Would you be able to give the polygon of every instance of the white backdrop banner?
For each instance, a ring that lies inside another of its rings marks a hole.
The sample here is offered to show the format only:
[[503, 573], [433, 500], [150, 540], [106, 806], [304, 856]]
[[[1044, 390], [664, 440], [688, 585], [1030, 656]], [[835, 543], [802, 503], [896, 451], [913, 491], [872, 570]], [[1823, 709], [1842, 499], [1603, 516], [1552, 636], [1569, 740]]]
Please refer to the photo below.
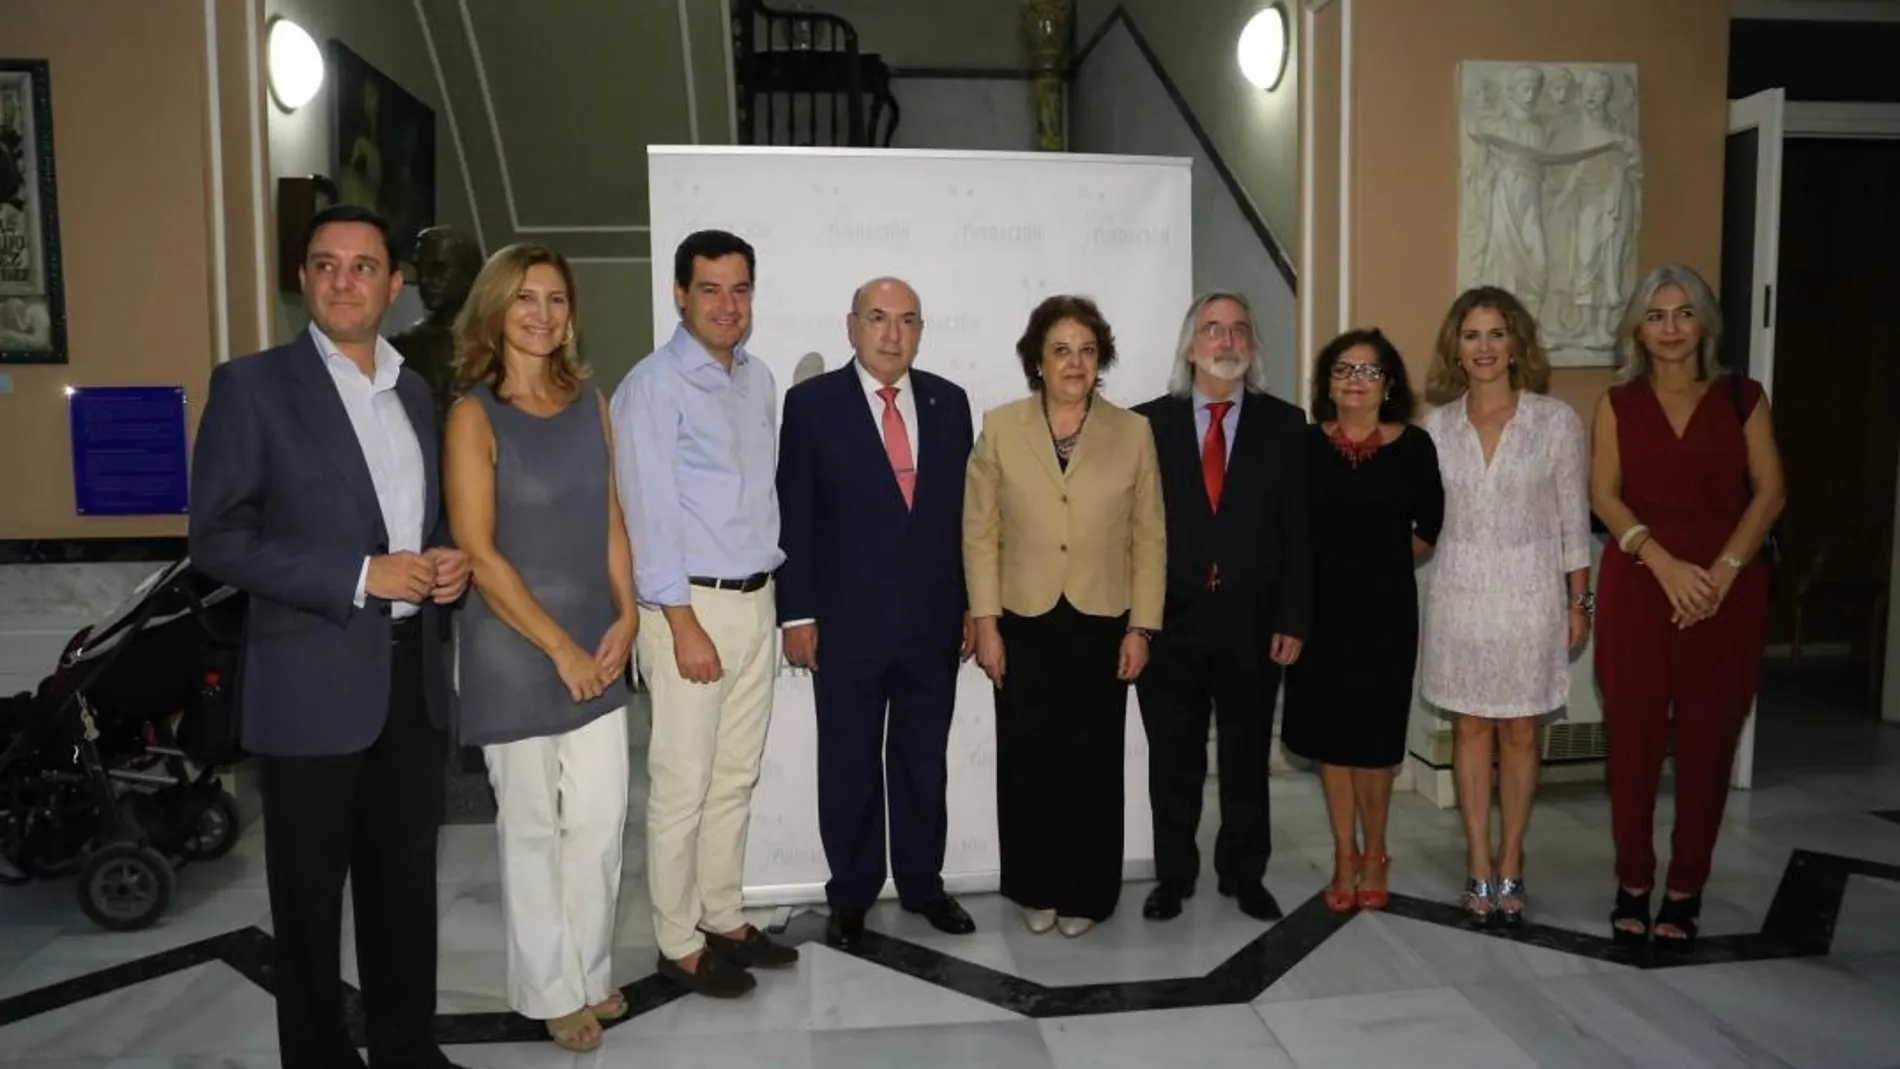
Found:
[[[1095, 298], [1113, 328], [1120, 362], [1104, 379], [1105, 395], [1127, 406], [1164, 392], [1180, 318], [1192, 297], [1190, 160], [1048, 154], [741, 147], [652, 147], [648, 150], [655, 346], [669, 338], [679, 319], [672, 293], [672, 252], [687, 234], [700, 229], [729, 229], [757, 249], [753, 331], [747, 349], [770, 367], [781, 389], [852, 360], [845, 324], [854, 288], [880, 274], [901, 276], [920, 293], [925, 325], [917, 366], [952, 379], [969, 393], [974, 416], [1027, 394], [1014, 346], [1033, 307], [1047, 296], [1069, 292]], [[754, 801], [745, 872], [748, 905], [819, 903], [829, 874], [817, 826], [814, 694], [808, 675], [781, 662], [766, 753]], [[944, 878], [953, 892], [993, 891], [997, 885], [994, 705], [989, 684], [972, 662], [961, 672], [948, 756], [949, 828]], [[1137, 879], [1153, 871], [1145, 741], [1131, 689], [1126, 733], [1125, 872]]]

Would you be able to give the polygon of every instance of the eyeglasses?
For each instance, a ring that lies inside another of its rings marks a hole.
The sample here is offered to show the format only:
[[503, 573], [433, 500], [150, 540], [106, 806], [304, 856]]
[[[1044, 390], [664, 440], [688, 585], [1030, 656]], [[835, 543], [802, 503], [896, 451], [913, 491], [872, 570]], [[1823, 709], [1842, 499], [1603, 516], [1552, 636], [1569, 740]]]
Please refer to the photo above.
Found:
[[1231, 325], [1211, 322], [1202, 326], [1197, 332], [1202, 337], [1209, 341], [1218, 343], [1230, 339], [1237, 346], [1246, 346], [1252, 343], [1253, 334], [1249, 325], [1243, 323]]
[[1378, 363], [1359, 363], [1342, 361], [1334, 364], [1331, 370], [1331, 379], [1338, 381], [1360, 380], [1374, 382], [1384, 379], [1386, 370]]

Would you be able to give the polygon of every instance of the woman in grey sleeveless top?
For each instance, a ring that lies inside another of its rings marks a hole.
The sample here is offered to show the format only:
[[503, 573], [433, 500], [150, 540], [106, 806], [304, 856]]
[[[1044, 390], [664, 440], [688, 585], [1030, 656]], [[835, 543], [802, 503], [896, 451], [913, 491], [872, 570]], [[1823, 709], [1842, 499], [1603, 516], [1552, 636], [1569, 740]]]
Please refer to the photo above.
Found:
[[571, 269], [559, 252], [523, 243], [499, 251], [483, 268], [454, 327], [459, 399], [447, 419], [444, 481], [453, 536], [472, 561], [473, 580], [459, 630], [459, 741], [481, 746], [500, 809], [497, 819], [506, 924], [509, 1006], [526, 1017], [546, 1021], [553, 1040], [569, 1050], [593, 1050], [602, 1042], [601, 1022], [626, 1015], [626, 1002], [612, 982], [611, 963], [629, 779], [625, 673], [637, 625], [629, 544], [615, 493], [605, 407], [574, 347], [575, 293]]

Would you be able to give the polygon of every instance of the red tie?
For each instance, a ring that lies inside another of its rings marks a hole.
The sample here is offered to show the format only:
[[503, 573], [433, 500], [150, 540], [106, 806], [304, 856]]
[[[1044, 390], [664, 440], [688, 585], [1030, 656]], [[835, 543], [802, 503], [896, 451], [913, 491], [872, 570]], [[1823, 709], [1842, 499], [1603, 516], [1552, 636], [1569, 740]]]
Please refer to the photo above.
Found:
[[1218, 511], [1224, 485], [1224, 473], [1227, 460], [1224, 415], [1234, 406], [1232, 401], [1211, 402], [1207, 407], [1210, 418], [1209, 427], [1203, 442], [1201, 459], [1207, 495], [1211, 511]]
[[882, 425], [885, 447], [907, 507], [912, 507], [916, 477], [912, 453], [905, 426], [895, 400], [899, 390], [895, 387], [887, 386], [876, 391], [884, 402]]
[[[1209, 427], [1204, 438], [1201, 457], [1205, 487], [1211, 512], [1218, 512], [1223, 489], [1226, 460], [1226, 437], [1224, 427], [1224, 415], [1234, 406], [1232, 401], [1208, 403]], [[1208, 590], [1217, 590], [1220, 585], [1218, 562], [1211, 563], [1207, 583]]]

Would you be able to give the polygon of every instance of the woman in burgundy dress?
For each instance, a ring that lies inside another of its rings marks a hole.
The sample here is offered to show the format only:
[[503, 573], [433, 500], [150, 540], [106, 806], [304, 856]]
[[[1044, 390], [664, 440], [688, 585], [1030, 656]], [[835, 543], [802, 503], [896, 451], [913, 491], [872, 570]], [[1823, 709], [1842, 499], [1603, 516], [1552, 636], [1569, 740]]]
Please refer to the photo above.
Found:
[[[1738, 739], [1756, 693], [1767, 629], [1769, 570], [1758, 554], [1783, 506], [1783, 475], [1766, 400], [1759, 383], [1721, 370], [1717, 362], [1721, 326], [1718, 306], [1706, 282], [1690, 268], [1674, 265], [1655, 270], [1638, 285], [1617, 332], [1622, 382], [1606, 392], [1596, 408], [1591, 484], [1594, 510], [1614, 537], [1601, 566], [1595, 668], [1603, 698], [1619, 891], [1611, 920], [1617, 942], [1639, 942], [1653, 933], [1659, 946], [1692, 946]], [[1652, 838], [1654, 808], [1673, 715], [1676, 791], [1675, 824], [1663, 903], [1651, 926], [1650, 911], [1656, 864]]]

